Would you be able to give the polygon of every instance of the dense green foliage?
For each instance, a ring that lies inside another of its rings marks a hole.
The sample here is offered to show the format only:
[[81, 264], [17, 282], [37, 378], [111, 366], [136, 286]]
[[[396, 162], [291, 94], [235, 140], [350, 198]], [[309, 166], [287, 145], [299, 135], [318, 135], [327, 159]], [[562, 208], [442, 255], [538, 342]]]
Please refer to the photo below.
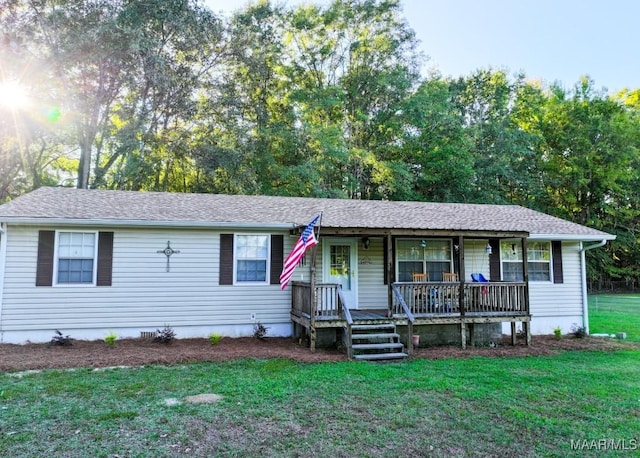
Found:
[[520, 204], [616, 234], [619, 238], [604, 250], [589, 251], [591, 279], [631, 279], [640, 277], [640, 193], [640, 89], [631, 89], [611, 97], [586, 76], [571, 89], [527, 80], [526, 75], [486, 69], [455, 79], [420, 74], [423, 57], [418, 53], [415, 35], [403, 18], [399, 0], [335, 0], [325, 6], [278, 7], [275, 2], [259, 1], [227, 17], [219, 17], [195, 0], [86, 0], [0, 0], [0, 86], [16, 80], [30, 94], [29, 104], [0, 104], [0, 203], [44, 184], [113, 189], [317, 196], [363, 199], [420, 200]]
[[[282, 359], [262, 360], [249, 359], [223, 363], [202, 363], [168, 367], [154, 366], [100, 370], [83, 369], [16, 375], [0, 374], [0, 455], [14, 457], [51, 456], [364, 456], [371, 457], [394, 456], [632, 456], [640, 448], [638, 406], [640, 383], [640, 354], [639, 350], [608, 352], [569, 352], [554, 356], [514, 358], [416, 359], [406, 363], [386, 364], [347, 362], [304, 364]], [[215, 404], [194, 404], [184, 402], [186, 397], [212, 393], [223, 397]]]

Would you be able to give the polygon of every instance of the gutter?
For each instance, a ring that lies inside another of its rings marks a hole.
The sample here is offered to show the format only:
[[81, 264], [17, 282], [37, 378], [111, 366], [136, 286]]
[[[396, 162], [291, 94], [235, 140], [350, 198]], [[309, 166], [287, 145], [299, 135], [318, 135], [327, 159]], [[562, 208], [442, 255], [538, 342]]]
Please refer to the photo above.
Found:
[[603, 239], [599, 242], [591, 245], [586, 246], [581, 243], [580, 253], [581, 255], [581, 266], [582, 286], [583, 318], [583, 326], [587, 334], [589, 334], [588, 306], [587, 284], [586, 275], [586, 259], [585, 252], [595, 248], [599, 248], [605, 245], [608, 239]]
[[152, 227], [169, 228], [198, 229], [205, 228], [214, 229], [218, 228], [223, 229], [231, 228], [244, 229], [259, 229], [290, 230], [300, 226], [294, 223], [256, 223], [238, 222], [180, 221], [130, 220], [106, 219], [40, 218], [18, 217], [3, 217], [2, 221], [18, 225], [69, 226], [124, 227]]

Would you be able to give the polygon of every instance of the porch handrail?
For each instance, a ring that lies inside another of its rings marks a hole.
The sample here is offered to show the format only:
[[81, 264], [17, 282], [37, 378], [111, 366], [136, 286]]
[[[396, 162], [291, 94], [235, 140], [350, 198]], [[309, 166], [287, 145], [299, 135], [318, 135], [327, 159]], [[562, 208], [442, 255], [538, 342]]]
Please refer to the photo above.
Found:
[[348, 305], [345, 300], [341, 287], [339, 287], [337, 292], [339, 300], [340, 307], [342, 312], [344, 315], [346, 321], [349, 326], [353, 324], [353, 320]]
[[407, 352], [410, 356], [413, 355], [414, 350], [413, 345], [413, 325], [415, 321], [415, 317], [411, 311], [399, 290], [395, 284], [391, 284], [392, 291], [405, 314], [406, 314], [408, 320], [407, 327]]
[[345, 341], [344, 343], [347, 350], [347, 356], [349, 360], [353, 357], [352, 336], [352, 329], [353, 321], [348, 305], [345, 300], [341, 287], [338, 287], [337, 291], [339, 308], [344, 316], [346, 322], [345, 333], [344, 337]]
[[392, 284], [391, 287], [397, 300], [401, 307], [403, 311], [407, 316], [408, 320], [412, 323], [415, 321], [415, 317], [407, 304], [399, 290], [395, 284]]

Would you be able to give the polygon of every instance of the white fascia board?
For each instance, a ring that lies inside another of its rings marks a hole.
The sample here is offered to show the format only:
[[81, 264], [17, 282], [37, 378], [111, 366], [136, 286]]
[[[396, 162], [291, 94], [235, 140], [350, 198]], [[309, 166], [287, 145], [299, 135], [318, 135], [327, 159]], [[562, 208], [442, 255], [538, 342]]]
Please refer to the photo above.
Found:
[[0, 221], [8, 224], [23, 225], [60, 226], [81, 226], [104, 227], [148, 227], [171, 228], [189, 228], [193, 229], [202, 228], [208, 228], [212, 229], [219, 228], [224, 229], [228, 228], [253, 229], [289, 230], [300, 226], [293, 223], [263, 223], [231, 222], [186, 221], [160, 221], [138, 220], [98, 219], [80, 219], [58, 218], [10, 218], [2, 218]]
[[530, 240], [555, 240], [578, 241], [591, 241], [598, 242], [602, 240], [607, 240], [609, 241], [617, 239], [615, 235], [608, 234], [596, 235], [565, 234], [535, 234], [531, 233], [529, 237]]

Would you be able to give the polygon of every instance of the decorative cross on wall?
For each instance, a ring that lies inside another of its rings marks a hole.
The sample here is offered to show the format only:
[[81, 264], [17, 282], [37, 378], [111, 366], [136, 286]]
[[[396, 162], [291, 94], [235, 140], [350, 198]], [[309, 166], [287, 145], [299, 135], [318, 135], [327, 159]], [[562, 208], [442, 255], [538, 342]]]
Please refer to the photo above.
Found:
[[170, 272], [170, 259], [171, 255], [181, 253], [179, 252], [181, 251], [172, 249], [170, 245], [170, 241], [167, 241], [167, 247], [162, 250], [158, 250], [157, 253], [165, 255], [167, 259], [166, 260], [166, 272]]

